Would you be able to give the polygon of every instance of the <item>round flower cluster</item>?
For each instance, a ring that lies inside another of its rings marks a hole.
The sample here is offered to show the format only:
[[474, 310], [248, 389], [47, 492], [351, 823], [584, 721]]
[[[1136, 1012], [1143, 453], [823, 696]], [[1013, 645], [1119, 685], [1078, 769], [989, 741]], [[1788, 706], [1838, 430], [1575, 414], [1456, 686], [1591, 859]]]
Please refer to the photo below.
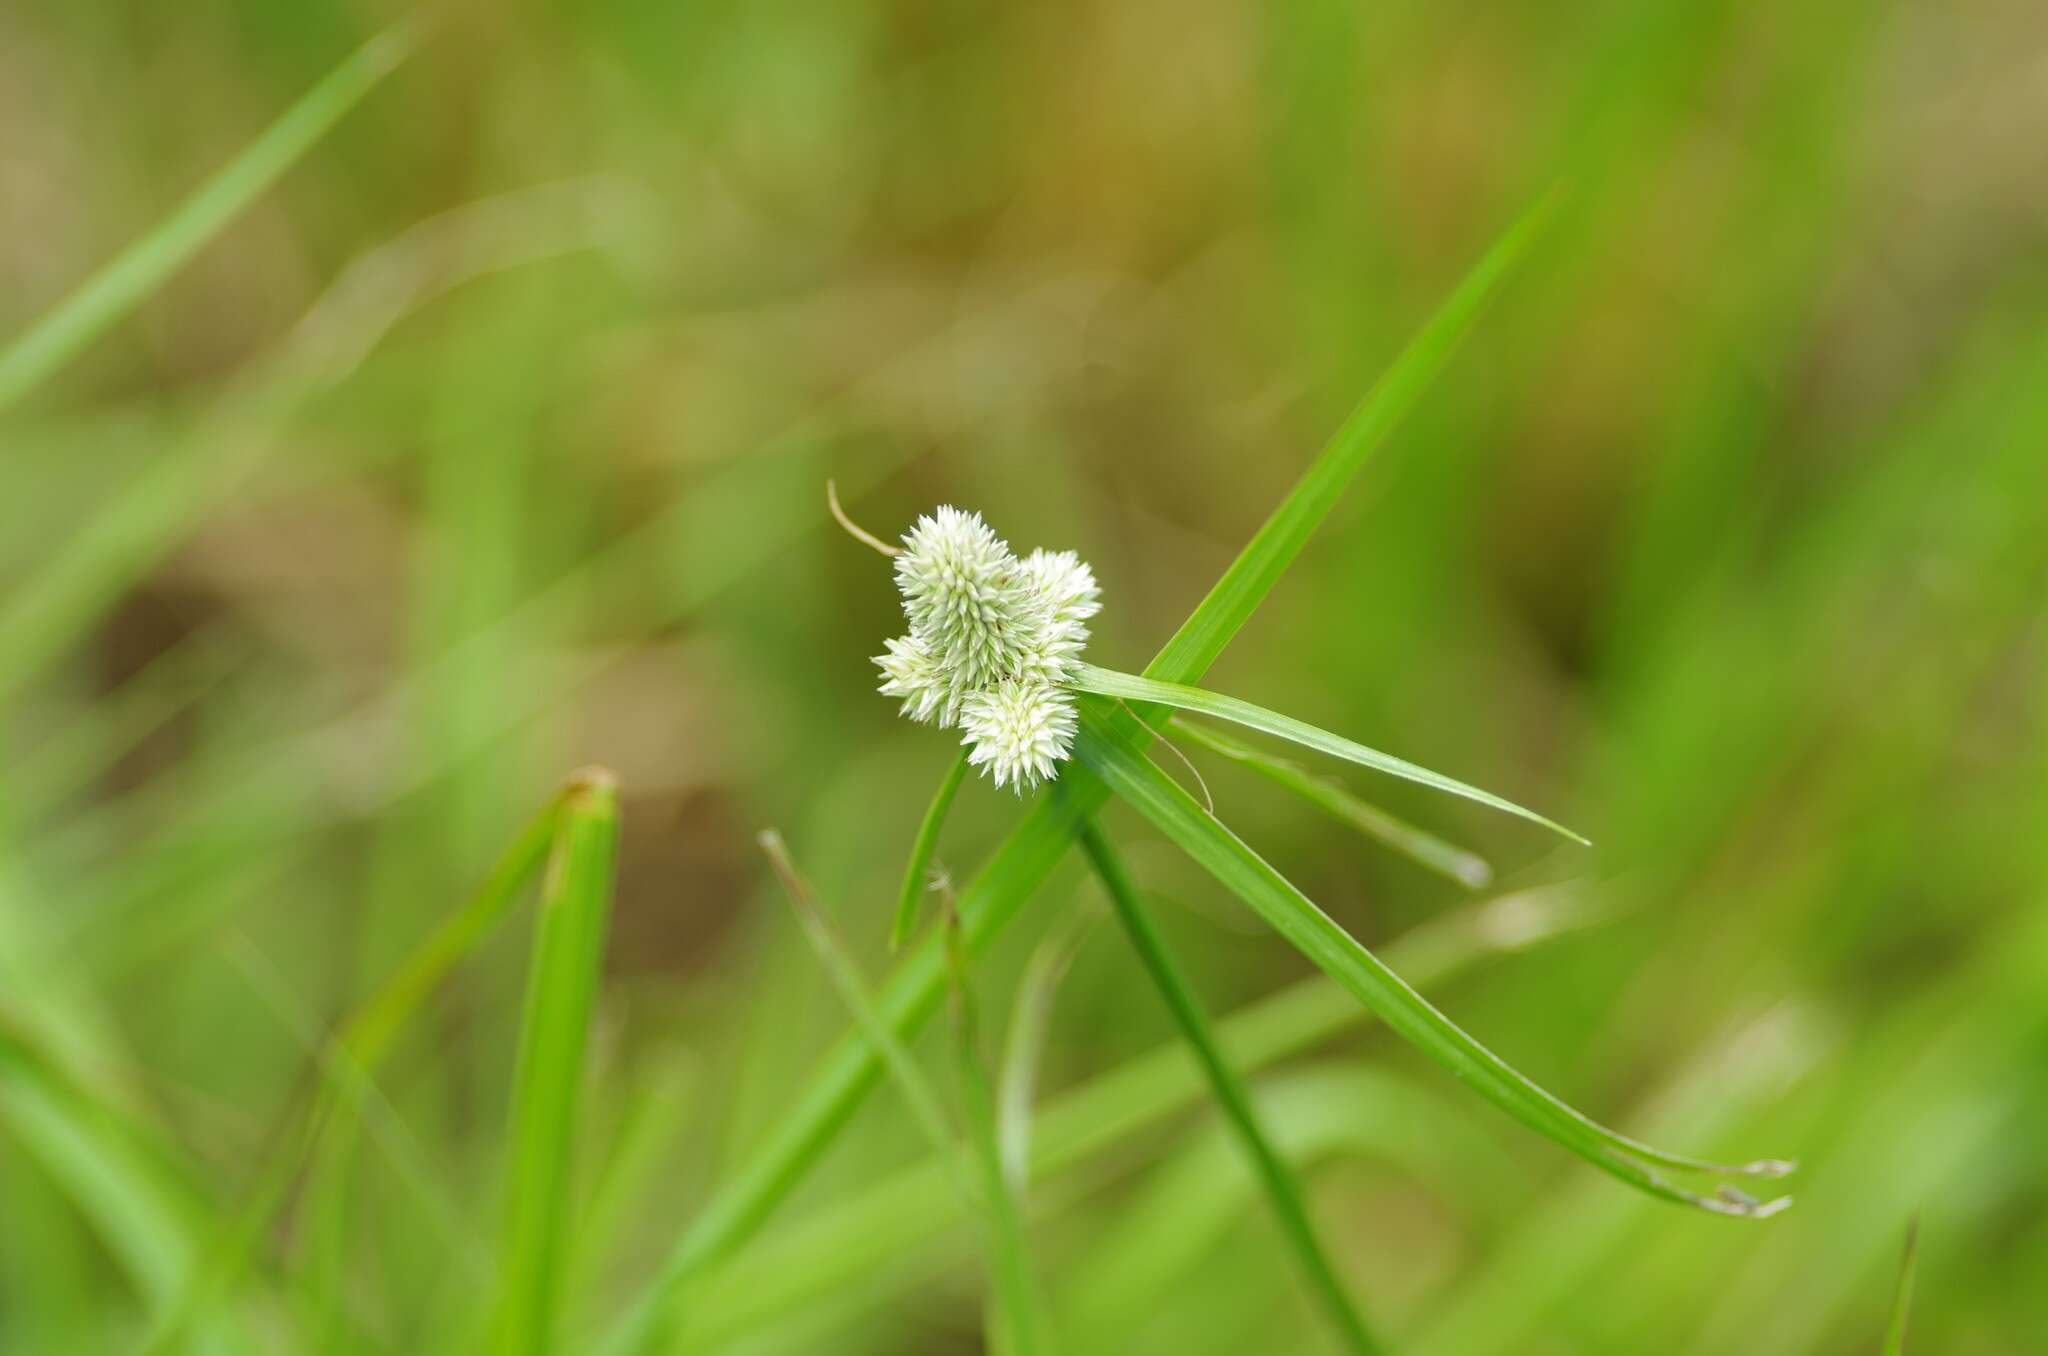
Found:
[[1014, 784], [1020, 791], [1057, 776], [1056, 763], [1069, 756], [1076, 726], [1073, 698], [1066, 686], [1088, 638], [1086, 620], [1099, 610], [1099, 592], [1090, 568], [1073, 553], [1036, 551], [1020, 561], [975, 513], [942, 505], [906, 533], [894, 567], [911, 631], [886, 643], [887, 653], [874, 658], [884, 677], [880, 692], [902, 700], [901, 712], [915, 720], [963, 730], [972, 764], [990, 773], [998, 786]]

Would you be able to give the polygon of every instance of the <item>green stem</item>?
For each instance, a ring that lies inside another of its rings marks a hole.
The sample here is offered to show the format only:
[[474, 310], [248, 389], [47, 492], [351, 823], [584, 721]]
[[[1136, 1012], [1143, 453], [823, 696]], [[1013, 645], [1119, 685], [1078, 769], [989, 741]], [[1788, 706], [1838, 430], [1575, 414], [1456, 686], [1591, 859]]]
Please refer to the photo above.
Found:
[[890, 939], [891, 950], [898, 949], [910, 939], [917, 925], [921, 902], [928, 886], [927, 875], [945, 818], [969, 768], [968, 751], [963, 748], [946, 774], [931, 801], [918, 831], [906, 869]]
[[1297, 1261], [1348, 1351], [1371, 1356], [1384, 1350], [1368, 1330], [1314, 1232], [1301, 1188], [1259, 1123], [1248, 1092], [1216, 1042], [1206, 1014], [1134, 888], [1120, 858], [1095, 826], [1084, 826], [1079, 839], [1103, 883], [1123, 927], [1210, 1084], [1211, 1092], [1248, 1156]]

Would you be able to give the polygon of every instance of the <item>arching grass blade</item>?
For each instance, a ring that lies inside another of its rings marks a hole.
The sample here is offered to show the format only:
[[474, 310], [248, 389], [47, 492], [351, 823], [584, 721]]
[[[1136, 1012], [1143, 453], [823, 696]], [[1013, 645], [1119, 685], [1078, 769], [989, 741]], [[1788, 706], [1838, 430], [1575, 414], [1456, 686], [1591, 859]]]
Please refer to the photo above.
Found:
[[1081, 662], [1072, 680], [1080, 690], [1118, 699], [1169, 706], [1228, 721], [1283, 738], [1325, 754], [1458, 796], [1536, 823], [1580, 844], [1590, 841], [1541, 814], [1496, 795], [1249, 702], [1186, 685], [1112, 671]]
[[1668, 1153], [1609, 1131], [1536, 1086], [1434, 1008], [1188, 795], [1125, 735], [1111, 727], [1102, 708], [1084, 707], [1074, 756], [1268, 922], [1280, 934], [1372, 1009], [1387, 1025], [1525, 1125], [1630, 1184], [1669, 1201], [1731, 1216], [1762, 1217], [1785, 1207], [1788, 1197], [1762, 1204], [1733, 1189], [1707, 1196], [1678, 1188], [1657, 1175], [1651, 1167], [1716, 1176], [1777, 1177], [1790, 1166], [1774, 1160], [1730, 1167]]

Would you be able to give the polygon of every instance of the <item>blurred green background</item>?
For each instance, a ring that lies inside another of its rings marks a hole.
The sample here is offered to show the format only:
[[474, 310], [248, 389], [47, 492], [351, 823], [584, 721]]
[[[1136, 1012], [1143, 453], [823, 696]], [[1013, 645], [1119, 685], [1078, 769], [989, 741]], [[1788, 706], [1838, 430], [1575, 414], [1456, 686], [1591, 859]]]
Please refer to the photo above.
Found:
[[[1788, 1215], [1746, 1224], [1651, 1203], [1520, 1130], [1383, 1032], [1349, 1032], [1257, 1079], [1347, 1279], [1396, 1350], [1433, 1353], [1876, 1352], [1909, 1217], [1923, 1219], [1912, 1346], [1947, 1353], [2031, 1352], [2048, 1333], [2048, 10], [2024, 0], [1502, 4], [896, 0], [663, 4], [454, 4], [413, 55], [162, 287], [0, 418], [0, 1352], [133, 1350], [273, 1154], [320, 1039], [473, 884], [571, 768], [608, 765], [624, 791], [621, 870], [582, 1140], [570, 1331], [591, 1332], [643, 1287], [696, 1207], [786, 1109], [818, 1052], [848, 1025], [752, 843], [777, 825], [874, 976], [906, 851], [951, 743], [896, 718], [867, 659], [901, 626], [885, 563], [831, 527], [822, 484], [886, 537], [940, 501], [981, 509], [1013, 544], [1079, 550], [1106, 591], [1091, 658], [1135, 670], [1179, 623], [1398, 347], [1507, 223], [1555, 181], [1569, 188], [1560, 219], [1208, 682], [1553, 812], [1598, 841], [1588, 853], [1466, 804], [1355, 774], [1352, 789], [1489, 857], [1505, 893], [1562, 881], [1601, 900], [1598, 923], [1475, 968], [1434, 995], [1460, 1023], [1575, 1106], [1681, 1150], [1801, 1159]], [[0, 343], [25, 331], [401, 10], [340, 0], [22, 1], [0, 13]], [[299, 1181], [220, 1312], [257, 1350], [429, 1350], [488, 1276], [529, 927], [523, 914], [459, 970], [403, 1038], [342, 1181]], [[1033, 1192], [1030, 1244], [1069, 1352], [1307, 1352], [1324, 1340], [1265, 1210], [1206, 1110], [1124, 1137]], [[776, 1242], [926, 1151], [886, 1087], [710, 1303], [705, 1350], [872, 1353], [977, 1351], [982, 1277], [969, 1224], [844, 1238], [820, 1266], [775, 1263]], [[1374, 948], [1471, 907], [1475, 898], [1196, 749], [1221, 817]], [[1126, 811], [1106, 816], [1216, 1013], [1299, 979], [1307, 964]], [[1050, 1097], [1174, 1038], [1114, 926], [1094, 927], [1057, 996], [1039, 1083]], [[975, 972], [988, 1025], [1000, 1027], [1031, 948], [1101, 902], [1071, 861]], [[969, 782], [939, 852], [965, 874], [1023, 813], [1015, 797]]]

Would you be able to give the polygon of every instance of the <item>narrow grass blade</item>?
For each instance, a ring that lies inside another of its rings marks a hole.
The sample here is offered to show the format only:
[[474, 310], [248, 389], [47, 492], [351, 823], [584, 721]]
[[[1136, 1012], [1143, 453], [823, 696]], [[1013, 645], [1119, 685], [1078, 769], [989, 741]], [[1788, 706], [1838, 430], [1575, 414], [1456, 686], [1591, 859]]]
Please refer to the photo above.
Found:
[[619, 817], [616, 787], [609, 773], [593, 770], [574, 783], [564, 797], [542, 890], [513, 1092], [499, 1299], [494, 1337], [498, 1351], [535, 1354], [552, 1349], [560, 1284], [569, 1256], [570, 1178], [589, 1028], [599, 983], [614, 880]]
[[1353, 478], [1438, 375], [1486, 302], [1549, 222], [1561, 197], [1554, 188], [1523, 214], [1472, 269], [1350, 413], [1339, 430], [1202, 601], [1145, 670], [1146, 676], [1177, 682], [1195, 682], [1281, 578]]
[[1903, 1356], [1916, 1270], [1920, 1219], [1916, 1216], [1909, 1222], [1901, 1264], [1881, 1352], [1883, 1356]]
[[1041, 1337], [1045, 1329], [1025, 1244], [1022, 1211], [1003, 1163], [993, 1090], [981, 1055], [966, 943], [958, 925], [957, 910], [948, 899], [945, 916], [948, 973], [953, 1000], [955, 1047], [963, 1100], [968, 1112], [970, 1141], [988, 1207], [996, 1285], [989, 1313], [988, 1348], [1001, 1356], [1029, 1356], [1045, 1347]]
[[151, 294], [291, 166], [412, 51], [418, 37], [415, 24], [403, 20], [368, 42], [327, 76], [153, 230], [125, 250], [0, 353], [0, 412], [18, 401]]
[[969, 767], [967, 750], [963, 748], [946, 774], [934, 796], [920, 825], [906, 869], [890, 939], [891, 949], [898, 949], [909, 940], [916, 928], [922, 899], [928, 887], [927, 875], [945, 818]]
[[1731, 1167], [1666, 1153], [1602, 1127], [1530, 1082], [1434, 1008], [1216, 819], [1206, 813], [1126, 736], [1110, 727], [1101, 710], [1084, 708], [1074, 755], [1295, 946], [1372, 1009], [1389, 1026], [1517, 1120], [1611, 1174], [1657, 1197], [1720, 1214], [1759, 1218], [1784, 1208], [1787, 1197], [1763, 1204], [1729, 1188], [1708, 1196], [1674, 1187], [1646, 1166], [1716, 1176], [1777, 1177], [1791, 1169], [1777, 1160]]
[[[1186, 683], [1198, 680], [1281, 577], [1349, 483], [1443, 366], [1486, 300], [1512, 269], [1550, 216], [1555, 198], [1547, 197], [1518, 220], [1482, 258], [1356, 408], [1224, 575], [1144, 671], [1148, 677]], [[719, 1190], [680, 1237], [647, 1292], [624, 1312], [608, 1337], [608, 1351], [645, 1352], [661, 1348], [692, 1282], [751, 1236], [808, 1171], [879, 1079], [878, 1057], [865, 1041], [847, 1040], [829, 1054], [799, 1101], [740, 1174]], [[1068, 768], [1066, 795], [1043, 797], [960, 897], [962, 923], [972, 947], [981, 947], [1010, 921], [1057, 864], [1081, 824], [1107, 799], [1107, 788], [1082, 770]], [[910, 951], [877, 999], [897, 1031], [915, 1030], [935, 1009], [944, 980], [936, 948], [930, 942]], [[1134, 739], [1146, 737], [1137, 719], [1130, 717]]]
[[1092, 863], [1133, 946], [1210, 1084], [1212, 1095], [1252, 1163], [1290, 1248], [1346, 1350], [1367, 1355], [1384, 1350], [1370, 1333], [1315, 1234], [1302, 1190], [1289, 1167], [1275, 1150], [1258, 1119], [1248, 1093], [1213, 1036], [1207, 1016], [1138, 895], [1120, 859], [1100, 831], [1091, 825], [1081, 832], [1081, 844]]
[[[776, 871], [812, 949], [862, 1035], [882, 1059], [919, 1126], [933, 1146], [951, 1155], [956, 1135], [939, 1096], [872, 998], [857, 966], [818, 907], [808, 882], [797, 870], [778, 831], [769, 828], [758, 835], [758, 843]], [[962, 1194], [971, 1201], [976, 1194], [963, 1185]]]
[[1473, 890], [1484, 889], [1494, 878], [1488, 861], [1356, 797], [1339, 783], [1314, 775], [1292, 761], [1272, 756], [1198, 723], [1176, 715], [1169, 728], [1204, 748], [1244, 765], [1291, 792], [1323, 812], [1427, 868]]
[[1241, 700], [1190, 686], [1112, 671], [1081, 662], [1072, 681], [1080, 690], [1118, 699], [1169, 706], [1228, 721], [1283, 738], [1320, 752], [1455, 795], [1531, 821], [1583, 845], [1590, 841], [1541, 814], [1503, 798], [1396, 757], [1372, 749], [1309, 724]]
[[[875, 1003], [857, 967], [816, 904], [811, 889], [790, 858], [779, 833], [768, 829], [758, 837], [789, 897], [809, 941], [863, 1035], [876, 1047], [923, 1131], [953, 1175], [960, 1199], [985, 1217], [1005, 1341], [994, 1344], [997, 1350], [1020, 1356], [1036, 1350], [1028, 1274], [1022, 1263], [1021, 1227], [1014, 1213], [1005, 1212], [1014, 1205], [1002, 1187], [985, 1084], [968, 1088], [971, 1112], [977, 1116], [977, 1165], [982, 1172], [979, 1188], [968, 1174], [956, 1145], [956, 1137], [939, 1097]], [[962, 1073], [978, 1072], [969, 1047], [963, 1044]], [[949, 941], [949, 973], [957, 977], [960, 952]]]

